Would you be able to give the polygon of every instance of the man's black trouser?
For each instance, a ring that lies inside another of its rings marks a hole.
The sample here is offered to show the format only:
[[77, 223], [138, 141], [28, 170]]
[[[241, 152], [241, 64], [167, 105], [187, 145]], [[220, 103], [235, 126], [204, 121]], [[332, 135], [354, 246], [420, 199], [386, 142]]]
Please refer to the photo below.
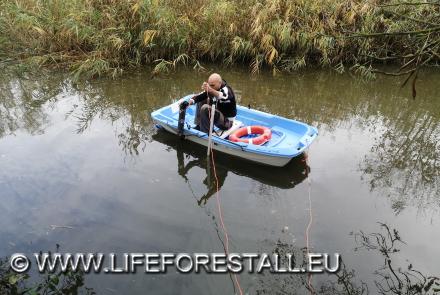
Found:
[[[195, 122], [195, 124], [200, 126], [200, 131], [207, 133], [209, 132], [210, 122], [211, 106], [207, 104], [206, 100], [197, 104]], [[232, 122], [227, 119], [221, 112], [216, 109], [215, 111], [214, 122], [215, 126], [223, 130], [227, 130], [232, 126]]]

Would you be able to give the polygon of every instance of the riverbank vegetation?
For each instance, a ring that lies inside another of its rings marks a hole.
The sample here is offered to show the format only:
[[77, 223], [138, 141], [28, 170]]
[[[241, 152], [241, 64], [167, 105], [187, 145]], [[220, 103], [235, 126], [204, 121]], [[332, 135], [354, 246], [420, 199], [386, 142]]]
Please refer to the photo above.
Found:
[[195, 0], [191, 1], [175, 0], [18, 0], [12, 1], [0, 0], [0, 53], [1, 63], [23, 63], [68, 69], [78, 76], [118, 75], [127, 69], [144, 65], [153, 65], [153, 74], [168, 71], [180, 64], [185, 64], [201, 70], [203, 62], [249, 65], [251, 72], [256, 73], [265, 67], [276, 73], [280, 71], [290, 72], [308, 66], [332, 67], [341, 72], [350, 69], [365, 76], [375, 75], [377, 64], [390, 63], [401, 66], [397, 72], [387, 74], [400, 75], [407, 74], [414, 82], [421, 65], [437, 65], [440, 61], [440, 2], [432, 0], [409, 0], [405, 2], [382, 0], [357, 1], [327, 0], [316, 2], [304, 0], [239, 0], [235, 1], [219, 0]]

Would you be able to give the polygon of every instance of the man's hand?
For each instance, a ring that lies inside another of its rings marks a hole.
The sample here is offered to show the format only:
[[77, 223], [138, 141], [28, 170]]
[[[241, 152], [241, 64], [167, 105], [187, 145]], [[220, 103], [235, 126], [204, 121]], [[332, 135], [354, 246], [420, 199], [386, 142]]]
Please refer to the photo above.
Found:
[[[186, 101], [183, 101], [180, 105], [180, 109], [182, 109], [182, 110], [187, 108], [191, 103], [190, 103]], [[189, 101], [191, 102], [191, 100]]]
[[219, 92], [213, 88], [211, 87], [210, 86], [207, 82], [204, 82], [202, 85], [202, 89], [207, 92], [207, 93], [216, 97], [220, 96], [219, 95]]
[[208, 83], [207, 82], [203, 82], [202, 87], [201, 86], [202, 90], [203, 90], [209, 93], [210, 88], [211, 89]]

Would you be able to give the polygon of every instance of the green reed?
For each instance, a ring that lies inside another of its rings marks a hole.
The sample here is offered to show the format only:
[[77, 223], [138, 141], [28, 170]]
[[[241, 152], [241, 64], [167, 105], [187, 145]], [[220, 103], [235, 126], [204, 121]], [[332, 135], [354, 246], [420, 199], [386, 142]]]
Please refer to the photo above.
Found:
[[381, 0], [359, 1], [333, 0], [314, 1], [300, 0], [195, 0], [191, 1], [173, 0], [0, 0], [0, 60], [11, 59], [40, 65], [70, 69], [77, 77], [83, 76], [118, 75], [126, 69], [143, 65], [154, 65], [153, 74], [166, 72], [181, 63], [202, 69], [201, 62], [249, 65], [251, 72], [256, 73], [263, 68], [271, 69], [275, 73], [281, 71], [294, 71], [307, 66], [333, 67], [339, 71], [344, 71], [347, 67], [366, 76], [373, 75], [375, 71], [372, 66], [378, 63], [401, 64], [403, 73], [420, 65], [437, 64], [440, 60], [440, 2]]

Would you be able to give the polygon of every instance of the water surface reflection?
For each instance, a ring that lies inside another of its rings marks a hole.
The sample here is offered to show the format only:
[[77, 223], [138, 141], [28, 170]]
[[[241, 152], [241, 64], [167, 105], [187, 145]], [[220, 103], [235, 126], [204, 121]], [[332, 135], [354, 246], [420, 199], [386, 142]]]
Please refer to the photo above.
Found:
[[[223, 252], [222, 235], [213, 196], [217, 185], [207, 162], [205, 149], [156, 130], [149, 116], [151, 111], [169, 103], [176, 98], [198, 90], [206, 75], [181, 70], [168, 77], [150, 79], [143, 73], [134, 73], [116, 80], [99, 80], [73, 84], [63, 76], [42, 74], [38, 77], [4, 76], [0, 79], [0, 220], [0, 255], [4, 257], [16, 252], [31, 252], [50, 249], [55, 243], [70, 252]], [[372, 295], [377, 292], [375, 271], [383, 264], [383, 257], [370, 251], [354, 251], [356, 245], [350, 232], [377, 233], [377, 220], [399, 230], [407, 244], [394, 261], [403, 269], [408, 268], [407, 259], [424, 275], [438, 275], [439, 215], [440, 151], [439, 74], [428, 70], [420, 76], [420, 92], [415, 102], [391, 79], [385, 78], [368, 83], [328, 71], [310, 71], [299, 74], [273, 77], [265, 74], [251, 78], [242, 68], [225, 71], [225, 77], [236, 90], [240, 103], [318, 126], [320, 135], [310, 149], [308, 167], [300, 157], [282, 169], [254, 165], [216, 153], [216, 165], [220, 195], [233, 252], [291, 252], [302, 254], [305, 245], [304, 232], [309, 220], [308, 183], [304, 180], [310, 175], [313, 216], [311, 245], [316, 252], [341, 253], [346, 268], [337, 276], [316, 276], [313, 281], [316, 291], [325, 294], [346, 294], [346, 288], [352, 288], [352, 294], [363, 294], [367, 285]], [[101, 294], [109, 291], [138, 293], [147, 288], [161, 294], [231, 294], [234, 289], [229, 276], [193, 275], [186, 276], [170, 273], [163, 276], [86, 276], [86, 284]], [[301, 276], [252, 275], [242, 274], [240, 278], [245, 289], [252, 293], [307, 293], [306, 279]]]

